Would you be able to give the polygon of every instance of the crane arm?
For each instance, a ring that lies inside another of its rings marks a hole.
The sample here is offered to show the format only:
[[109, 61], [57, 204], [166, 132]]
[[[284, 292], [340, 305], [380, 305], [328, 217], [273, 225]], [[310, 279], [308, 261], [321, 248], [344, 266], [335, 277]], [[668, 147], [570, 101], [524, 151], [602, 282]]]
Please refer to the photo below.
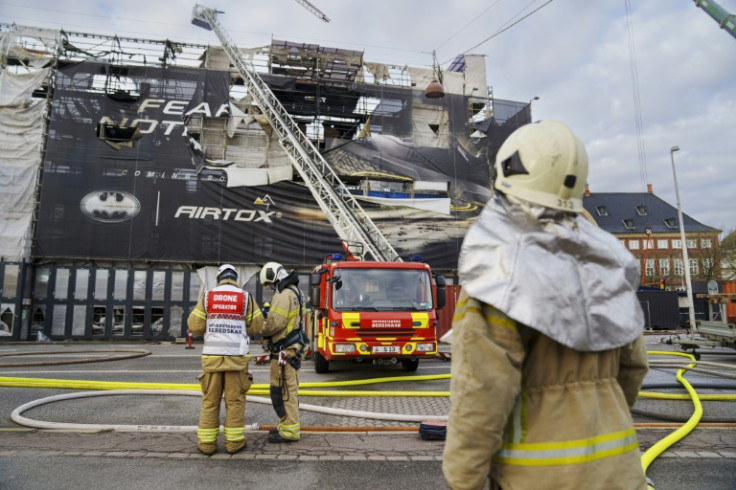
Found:
[[712, 0], [694, 0], [696, 6], [701, 8], [717, 22], [719, 23], [720, 27], [724, 29], [736, 39], [736, 25], [734, 22], [734, 14], [730, 13], [720, 6], [719, 4]]
[[300, 4], [314, 15], [319, 18], [325, 22], [330, 22], [330, 18], [320, 10], [307, 0], [294, 0]]

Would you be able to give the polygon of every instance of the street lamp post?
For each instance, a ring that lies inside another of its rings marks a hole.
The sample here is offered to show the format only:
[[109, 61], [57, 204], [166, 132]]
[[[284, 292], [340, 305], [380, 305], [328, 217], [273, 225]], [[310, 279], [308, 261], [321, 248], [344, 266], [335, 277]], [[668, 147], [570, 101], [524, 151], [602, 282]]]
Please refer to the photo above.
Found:
[[541, 98], [538, 96], [534, 96], [529, 102], [528, 104], [529, 110], [530, 119], [533, 120], [532, 115], [532, 103], [535, 101], [539, 100]]
[[681, 242], [685, 273], [688, 306], [690, 326], [690, 335], [691, 339], [697, 329], [695, 319], [692, 292], [691, 280], [687, 246], [685, 235], [683, 216], [682, 214], [674, 160], [674, 152], [679, 151], [679, 146], [671, 146], [670, 153], [676, 196]]

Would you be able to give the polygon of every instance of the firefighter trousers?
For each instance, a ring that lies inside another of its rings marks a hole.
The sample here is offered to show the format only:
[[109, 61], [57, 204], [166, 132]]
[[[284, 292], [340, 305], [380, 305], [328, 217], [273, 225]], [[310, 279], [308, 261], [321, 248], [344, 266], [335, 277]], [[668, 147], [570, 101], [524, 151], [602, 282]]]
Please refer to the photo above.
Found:
[[246, 394], [252, 383], [252, 376], [244, 370], [234, 371], [204, 372], [200, 376], [200, 382], [203, 395], [198, 427], [198, 448], [205, 453], [211, 453], [216, 450], [220, 421], [220, 405], [223, 398], [225, 403], [225, 417], [224, 422], [225, 448], [227, 452], [235, 452], [245, 445], [245, 402]]
[[[278, 365], [278, 359], [272, 359], [270, 362], [270, 391], [273, 407], [276, 413], [279, 418], [278, 429], [279, 434], [285, 439], [290, 440], [300, 440], [299, 406], [298, 395], [298, 370], [294, 369], [292, 365], [287, 363], [283, 366]], [[296, 349], [290, 352], [293, 349], [287, 349], [288, 355], [292, 356], [296, 354]]]

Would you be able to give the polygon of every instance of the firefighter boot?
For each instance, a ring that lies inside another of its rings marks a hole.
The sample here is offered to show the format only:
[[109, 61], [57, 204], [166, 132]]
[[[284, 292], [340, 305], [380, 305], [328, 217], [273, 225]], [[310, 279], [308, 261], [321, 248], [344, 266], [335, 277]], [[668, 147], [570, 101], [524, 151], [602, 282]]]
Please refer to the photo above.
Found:
[[234, 454], [243, 450], [247, 448], [245, 439], [240, 441], [227, 441], [225, 446], [226, 452], [230, 454]]
[[198, 442], [197, 447], [198, 451], [203, 454], [209, 456], [213, 454], [217, 451], [217, 444], [215, 443], [208, 443]]
[[277, 429], [275, 433], [272, 433], [269, 431], [268, 443], [287, 443], [298, 442], [298, 439], [286, 439], [282, 437], [280, 433], [279, 433]]

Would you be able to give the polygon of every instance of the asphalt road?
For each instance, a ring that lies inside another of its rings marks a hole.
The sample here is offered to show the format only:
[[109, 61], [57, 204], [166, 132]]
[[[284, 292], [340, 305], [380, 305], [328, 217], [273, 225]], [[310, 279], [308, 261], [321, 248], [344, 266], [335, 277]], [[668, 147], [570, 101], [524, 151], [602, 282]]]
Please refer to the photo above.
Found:
[[[71, 457], [50, 457], [40, 452], [29, 456], [2, 459], [4, 480], [0, 488], [7, 490], [25, 489], [52, 490], [63, 488], [93, 488], [100, 490], [127, 488], [158, 490], [172, 488], [182, 489], [201, 488], [234, 489], [275, 489], [374, 490], [378, 488], [413, 489], [447, 489], [442, 479], [440, 463], [435, 461], [403, 462], [379, 461], [364, 462], [322, 461], [302, 462], [286, 461], [166, 460], [141, 458]], [[678, 490], [733, 490], [735, 465], [726, 466], [722, 461], [708, 459], [669, 459], [654, 464], [649, 473], [657, 489]]]
[[[196, 435], [180, 428], [196, 426], [200, 398], [183, 394], [149, 395], [110, 395], [54, 401], [23, 411], [22, 416], [49, 424], [78, 423], [140, 426], [154, 430], [86, 432], [78, 430], [54, 431], [32, 429], [13, 422], [9, 414], [28, 402], [81, 390], [17, 387], [0, 387], [0, 489], [90, 488], [194, 488], [206, 485], [221, 488], [408, 488], [446, 488], [441, 473], [442, 441], [424, 441], [416, 433], [417, 422], [400, 422], [354, 416], [356, 411], [406, 414], [429, 418], [446, 414], [450, 403], [445, 397], [363, 397], [301, 396], [301, 404], [347, 411], [351, 417], [302, 409], [301, 422], [305, 430], [302, 441], [284, 448], [266, 443], [265, 429], [277, 421], [271, 407], [256, 395], [246, 406], [246, 424], [262, 428], [247, 432], [248, 450], [234, 455], [201, 456], [195, 449]], [[183, 344], [127, 344], [70, 342], [66, 343], [0, 343], [0, 354], [24, 353], [28, 356], [0, 356], [0, 364], [74, 360], [74, 364], [0, 367], [0, 377], [196, 384], [201, 344], [186, 350]], [[736, 428], [704, 424], [652, 462], [648, 474], [659, 488], [731, 490], [736, 479]], [[306, 360], [300, 374], [300, 382], [335, 381], [406, 376], [399, 366], [379, 366], [333, 363], [328, 374], [316, 375], [311, 362]], [[691, 402], [639, 399], [634, 419], [638, 423], [661, 422], [665, 419], [686, 419], [692, 412]], [[373, 391], [448, 391], [449, 379], [431, 381], [396, 382], [344, 388]], [[703, 393], [736, 393], [735, 381], [690, 372], [685, 376]], [[675, 383], [675, 369], [654, 366], [644, 383], [656, 391], [683, 392], [669, 386]], [[705, 416], [715, 422], [736, 416], [732, 402], [705, 402]], [[637, 427], [642, 451], [676, 429]], [[145, 349], [151, 354], [140, 358], [102, 362], [88, 362], [119, 354], [99, 351]], [[449, 374], [450, 363], [434, 360], [421, 363], [416, 375]], [[736, 354], [728, 351], [705, 351], [701, 360], [736, 365]], [[251, 363], [256, 383], [268, 383], [268, 366]], [[649, 336], [650, 350], [678, 350], [674, 347], [656, 343], [663, 336]]]

